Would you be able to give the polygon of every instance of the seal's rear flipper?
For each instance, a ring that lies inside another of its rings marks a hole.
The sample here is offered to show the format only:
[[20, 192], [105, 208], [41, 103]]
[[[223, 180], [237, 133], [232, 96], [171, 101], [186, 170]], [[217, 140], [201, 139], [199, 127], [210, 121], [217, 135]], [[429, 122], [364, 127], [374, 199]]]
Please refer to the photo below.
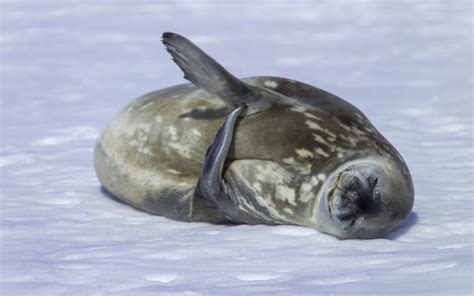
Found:
[[265, 95], [262, 89], [248, 84], [242, 81], [231, 74], [212, 58], [190, 41], [182, 36], [174, 33], [165, 32], [162, 37], [162, 41], [168, 51], [171, 55], [175, 63], [181, 68], [184, 73], [184, 77], [199, 87], [210, 93], [218, 96], [225, 102], [229, 109], [233, 109], [238, 106], [247, 105], [254, 103], [258, 109], [266, 109], [261, 106], [257, 107], [257, 105], [262, 105], [262, 102], [257, 102]]

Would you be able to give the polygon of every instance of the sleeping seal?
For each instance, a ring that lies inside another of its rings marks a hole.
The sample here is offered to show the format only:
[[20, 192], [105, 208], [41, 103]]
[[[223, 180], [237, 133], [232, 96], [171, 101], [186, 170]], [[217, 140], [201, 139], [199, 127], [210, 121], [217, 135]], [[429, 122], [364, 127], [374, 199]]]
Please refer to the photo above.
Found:
[[164, 33], [163, 38], [164, 45], [191, 84], [178, 85], [145, 95], [132, 102], [111, 122], [98, 140], [95, 149], [95, 164], [98, 177], [103, 186], [116, 197], [128, 204], [151, 213], [182, 221], [230, 222], [254, 224], [295, 224], [314, 228], [341, 238], [375, 238], [383, 236], [402, 223], [412, 209], [414, 198], [413, 183], [405, 162], [395, 149], [356, 107], [332, 94], [304, 83], [278, 77], [255, 77], [238, 79], [186, 38], [174, 33]]

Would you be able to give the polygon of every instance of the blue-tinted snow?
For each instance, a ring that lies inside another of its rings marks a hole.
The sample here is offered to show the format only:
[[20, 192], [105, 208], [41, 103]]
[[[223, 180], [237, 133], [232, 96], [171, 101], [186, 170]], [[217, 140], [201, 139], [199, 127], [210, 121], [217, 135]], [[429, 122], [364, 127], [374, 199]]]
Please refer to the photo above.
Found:
[[[1, 194], [1, 295], [296, 295], [371, 293], [384, 294], [472, 294], [473, 262], [473, 183], [472, 14], [470, 1], [199, 1], [101, 1], [3, 0], [1, 8]], [[401, 152], [412, 171], [416, 189], [415, 207], [406, 224], [384, 239], [362, 241], [352, 240], [342, 241], [306, 228], [290, 226], [227, 226], [181, 223], [140, 212], [107, 197], [102, 193], [93, 168], [92, 155], [95, 139], [103, 128], [128, 101], [144, 93], [184, 82], [181, 74], [161, 45], [160, 36], [163, 31], [177, 31], [192, 39], [238, 76], [271, 75], [288, 77], [321, 87], [348, 100], [360, 108]]]

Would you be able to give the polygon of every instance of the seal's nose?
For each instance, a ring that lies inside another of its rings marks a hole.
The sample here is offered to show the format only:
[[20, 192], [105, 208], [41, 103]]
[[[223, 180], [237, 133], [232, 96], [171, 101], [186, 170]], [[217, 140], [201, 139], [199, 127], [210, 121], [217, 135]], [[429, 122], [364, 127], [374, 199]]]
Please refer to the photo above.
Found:
[[364, 239], [382, 237], [403, 222], [412, 209], [414, 198], [413, 183], [404, 162], [397, 162], [387, 157], [370, 159], [347, 166], [330, 176], [326, 181], [319, 199], [319, 209], [327, 209], [320, 212], [319, 222], [323, 231], [330, 233], [342, 238], [359, 238]]
[[377, 190], [378, 177], [372, 176], [367, 176], [362, 172], [352, 169], [343, 172], [338, 176], [333, 193], [330, 198], [330, 205], [334, 216], [341, 221], [348, 221], [351, 225], [355, 224], [357, 218], [362, 215], [369, 215], [372, 213], [376, 212], [379, 205]]
[[400, 225], [411, 211], [414, 199], [413, 183], [404, 163], [402, 162], [394, 162], [389, 159], [385, 159], [385, 161], [380, 161], [375, 165], [365, 165], [358, 168], [362, 175], [365, 176], [368, 183], [366, 189], [359, 189], [358, 193], [364, 196], [363, 202], [359, 203], [359, 208], [358, 217], [350, 232], [352, 237], [361, 238], [368, 238], [381, 237]]

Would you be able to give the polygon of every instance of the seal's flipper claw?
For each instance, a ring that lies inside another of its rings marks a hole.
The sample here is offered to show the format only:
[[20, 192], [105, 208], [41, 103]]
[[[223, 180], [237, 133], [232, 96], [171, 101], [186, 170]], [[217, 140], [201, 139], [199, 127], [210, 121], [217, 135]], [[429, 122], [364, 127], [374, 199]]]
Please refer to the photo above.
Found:
[[[184, 78], [190, 81], [197, 86], [212, 94], [219, 96], [231, 110], [238, 106], [247, 105], [255, 105], [254, 109], [265, 110], [261, 99], [266, 94], [259, 88], [248, 84], [235, 77], [211, 57], [190, 41], [184, 37], [178, 34], [167, 32], [162, 35], [162, 41], [173, 60], [181, 69], [184, 73]], [[252, 110], [253, 114], [257, 110]]]
[[218, 197], [222, 190], [222, 173], [224, 164], [233, 139], [235, 125], [238, 117], [245, 111], [245, 107], [238, 107], [227, 114], [224, 124], [217, 134], [214, 141], [207, 154], [205, 160], [201, 176], [198, 182], [197, 189], [198, 193], [203, 197], [211, 200], [219, 204], [219, 199]]

